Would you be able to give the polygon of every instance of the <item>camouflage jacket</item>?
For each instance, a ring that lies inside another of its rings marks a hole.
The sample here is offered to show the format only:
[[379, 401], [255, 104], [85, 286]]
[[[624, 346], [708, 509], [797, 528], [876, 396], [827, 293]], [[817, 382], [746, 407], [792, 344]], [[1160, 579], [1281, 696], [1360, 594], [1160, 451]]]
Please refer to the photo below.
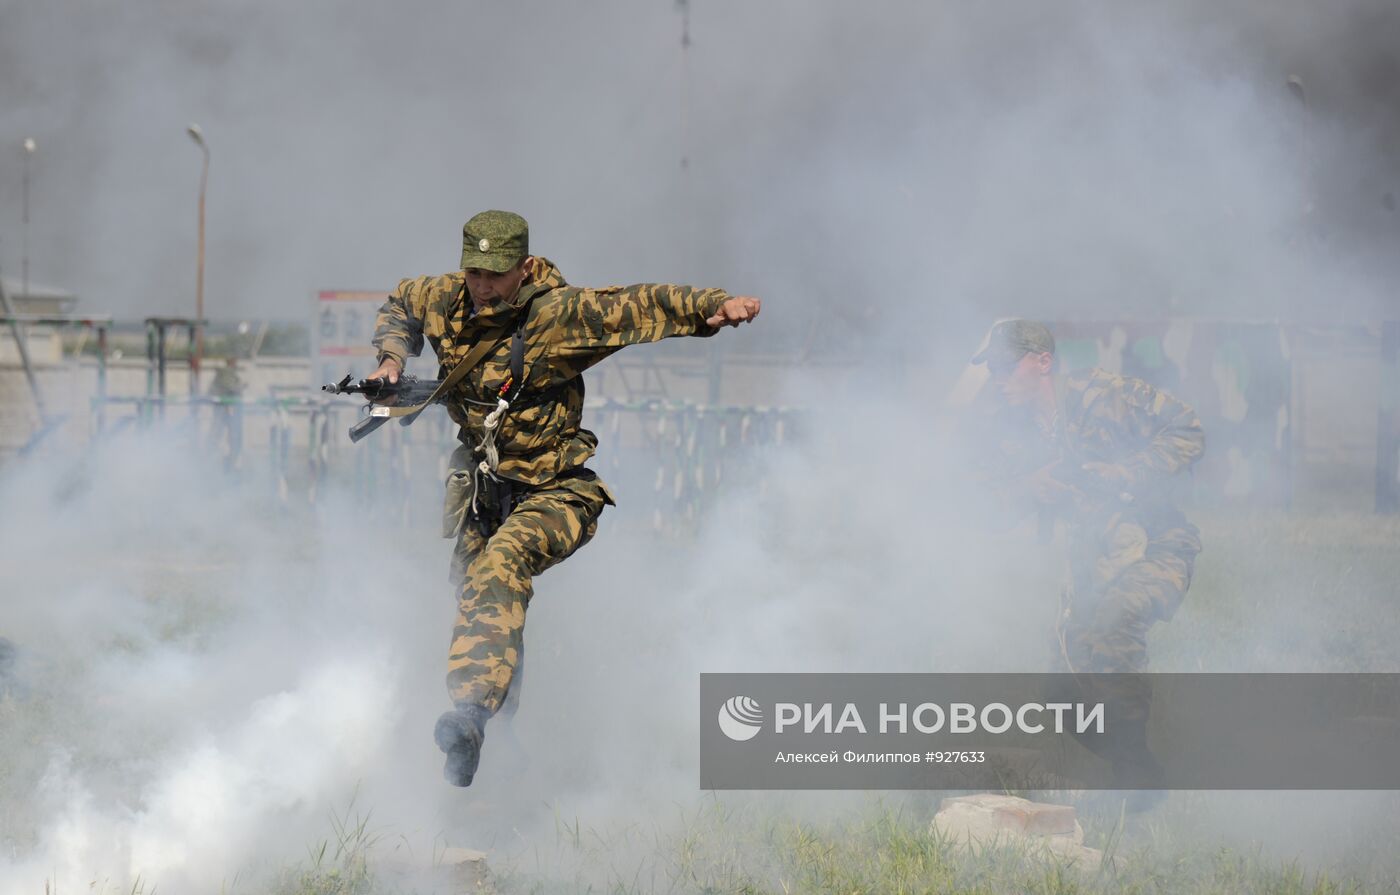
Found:
[[244, 391], [246, 387], [237, 371], [226, 366], [217, 369], [208, 390], [208, 394], [212, 397], [227, 398], [239, 397]]
[[[1094, 369], [1056, 378], [1057, 415], [1051, 432], [1044, 432], [1026, 415], [1003, 407], [994, 414], [990, 428], [982, 433], [995, 439], [995, 448], [977, 457], [985, 478], [994, 487], [1058, 461], [1055, 477], [1079, 489], [1088, 498], [1061, 509], [1074, 520], [1125, 514], [1137, 518], [1150, 530], [1182, 523], [1181, 515], [1171, 508], [1170, 480], [1193, 465], [1204, 452], [1205, 437], [1197, 414], [1190, 406], [1140, 380]], [[1082, 465], [1096, 462], [1121, 466], [1127, 474], [1127, 483], [1105, 483]]]
[[1058, 434], [1068, 459], [1076, 463], [1101, 462], [1122, 465], [1131, 477], [1126, 490], [1151, 494], [1171, 477], [1188, 469], [1204, 454], [1205, 435], [1196, 412], [1187, 404], [1139, 379], [1126, 377], [1095, 369], [1058, 380], [1057, 393], [1061, 417]]
[[[524, 320], [524, 386], [497, 431], [500, 475], [531, 486], [545, 484], [562, 472], [583, 465], [597, 448], [597, 436], [580, 426], [584, 396], [583, 371], [628, 345], [657, 341], [671, 336], [710, 335], [717, 331], [704, 323], [730, 295], [721, 290], [662, 284], [591, 289], [568, 286], [550, 261], [536, 256], [535, 269], [510, 303], [499, 303], [474, 314], [462, 271], [403, 280], [379, 311], [373, 343], [380, 355], [400, 361], [420, 353], [425, 341], [435, 350], [443, 377], [471, 350], [479, 336], [505, 325], [512, 331]], [[446, 404], [463, 443], [474, 447], [482, 435], [482, 425], [510, 376], [510, 338], [504, 338], [498, 348], [466, 375]]]

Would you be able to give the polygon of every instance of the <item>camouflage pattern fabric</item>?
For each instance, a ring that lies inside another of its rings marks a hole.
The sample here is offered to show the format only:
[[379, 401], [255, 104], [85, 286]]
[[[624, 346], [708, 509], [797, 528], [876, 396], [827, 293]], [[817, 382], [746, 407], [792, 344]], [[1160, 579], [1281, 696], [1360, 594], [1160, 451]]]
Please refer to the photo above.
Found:
[[[1171, 502], [1170, 480], [1192, 466], [1204, 453], [1204, 434], [1198, 417], [1188, 405], [1142, 381], [1094, 369], [1056, 379], [1057, 415], [1052, 432], [1041, 432], [1025, 412], [997, 407], [982, 434], [995, 440], [995, 449], [979, 456], [984, 475], [996, 494], [1018, 478], [1055, 462], [1058, 477], [1079, 489], [1077, 497], [1049, 509], [1066, 523], [1070, 577], [1063, 594], [1064, 614], [1055, 639], [1061, 671], [1132, 674], [1146, 670], [1146, 635], [1153, 622], [1171, 619], [1187, 592], [1201, 544], [1198, 531]], [[1098, 697], [1108, 701], [1116, 717], [1146, 720], [1151, 694], [1145, 677], [1101, 681]], [[1105, 482], [1081, 470], [1085, 463], [1109, 463], [1124, 470], [1124, 481]]]
[[[544, 485], [562, 472], [582, 466], [596, 451], [597, 436], [580, 426], [585, 386], [580, 374], [625, 346], [677, 336], [708, 336], [717, 331], [704, 323], [730, 296], [722, 290], [663, 284], [587, 289], [567, 286], [555, 265], [537, 256], [536, 267], [513, 302], [497, 304], [473, 315], [462, 272], [402, 281], [379, 311], [373, 343], [380, 355], [400, 361], [420, 353], [425, 342], [433, 346], [444, 376], [472, 347], [479, 335], [520, 317], [527, 302], [525, 380], [519, 409], [506, 416], [495, 439], [502, 455], [498, 474], [529, 485]], [[447, 407], [463, 443], [475, 445], [484, 421], [510, 377], [510, 344], [508, 339], [463, 379]], [[556, 386], [563, 392], [558, 398], [529, 406], [530, 398]]]
[[[1181, 603], [1189, 587], [1201, 541], [1196, 527], [1188, 523], [1159, 532], [1145, 543], [1141, 558], [1114, 572], [1113, 577], [1098, 588], [1074, 587], [1066, 590], [1068, 612], [1058, 632], [1061, 670], [1100, 674], [1133, 675], [1100, 680], [1095, 697], [1108, 703], [1115, 717], [1145, 721], [1150, 711], [1150, 680], [1142, 675], [1148, 663], [1146, 637], [1153, 622], [1169, 619]], [[1101, 559], [1113, 557], [1113, 545], [1103, 545]]]
[[447, 685], [454, 704], [479, 704], [493, 713], [502, 708], [523, 655], [523, 633], [526, 611], [533, 593], [532, 579], [576, 551], [594, 537], [600, 513], [613, 500], [602, 482], [592, 473], [584, 470], [558, 479], [548, 487], [532, 490], [489, 539], [470, 527], [463, 530], [454, 551], [453, 576], [461, 589], [449, 655]]
[[463, 251], [460, 265], [463, 269], [476, 268], [506, 273], [528, 254], [529, 238], [527, 222], [520, 216], [511, 212], [493, 210], [476, 214], [463, 226]]
[[1060, 435], [1066, 455], [1080, 463], [1094, 461], [1122, 464], [1131, 475], [1130, 492], [1154, 499], [1167, 479], [1191, 466], [1204, 454], [1204, 433], [1195, 411], [1183, 402], [1141, 380], [1093, 369], [1058, 380], [1057, 387], [1062, 423]]
[[[730, 296], [722, 290], [663, 284], [587, 289], [568, 286], [553, 263], [536, 256], [533, 269], [511, 302], [500, 302], [474, 313], [462, 271], [402, 281], [379, 311], [373, 343], [380, 355], [402, 362], [430, 344], [445, 376], [484, 334], [524, 323], [524, 386], [496, 431], [500, 474], [525, 492], [505, 522], [488, 539], [468, 526], [459, 536], [452, 569], [461, 583], [458, 616], [449, 657], [448, 690], [456, 704], [479, 704], [494, 712], [502, 706], [521, 658], [525, 612], [533, 592], [532, 578], [573, 553], [594, 535], [598, 514], [613, 501], [604, 483], [582, 465], [596, 452], [597, 436], [581, 426], [584, 391], [582, 372], [624, 347], [676, 336], [708, 336], [718, 331], [705, 323]], [[510, 339], [506, 339], [459, 382], [446, 406], [462, 443], [472, 449], [481, 439], [484, 421], [502, 395], [514, 393], [510, 365]]]
[[224, 366], [217, 369], [208, 390], [210, 396], [222, 398], [237, 398], [245, 391], [246, 386], [236, 369], [228, 366]]
[[[1067, 514], [1071, 576], [1060, 660], [1078, 672], [1132, 674], [1147, 670], [1146, 636], [1156, 620], [1170, 620], [1185, 597], [1201, 545], [1198, 529], [1167, 501], [1167, 481], [1196, 462], [1204, 452], [1204, 433], [1194, 410], [1182, 402], [1140, 380], [1091, 369], [1058, 382], [1061, 422], [1056, 433], [1059, 449], [1070, 463], [1105, 462], [1121, 465], [1129, 474], [1128, 503], [1110, 489]], [[1150, 683], [1144, 676], [1108, 678], [1101, 694], [1119, 718], [1146, 720], [1150, 707]]]

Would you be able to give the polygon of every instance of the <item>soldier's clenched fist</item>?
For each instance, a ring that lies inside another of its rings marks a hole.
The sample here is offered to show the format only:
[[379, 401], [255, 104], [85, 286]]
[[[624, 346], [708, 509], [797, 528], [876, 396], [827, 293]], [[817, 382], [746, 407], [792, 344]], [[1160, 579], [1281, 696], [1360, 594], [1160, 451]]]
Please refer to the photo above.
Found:
[[737, 326], [742, 323], [750, 321], [757, 317], [761, 308], [761, 301], [757, 298], [749, 296], [737, 296], [728, 299], [722, 303], [716, 314], [705, 321], [710, 327], [729, 326]]

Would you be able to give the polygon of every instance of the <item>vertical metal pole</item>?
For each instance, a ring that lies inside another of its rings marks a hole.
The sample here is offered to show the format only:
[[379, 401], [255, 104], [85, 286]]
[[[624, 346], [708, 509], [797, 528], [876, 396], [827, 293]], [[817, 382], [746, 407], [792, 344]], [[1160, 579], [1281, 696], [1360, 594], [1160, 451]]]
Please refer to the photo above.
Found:
[[188, 335], [191, 348], [191, 353], [189, 361], [189, 393], [192, 398], [197, 396], [201, 393], [199, 388], [200, 372], [199, 358], [197, 354], [199, 342], [199, 338], [202, 333], [202, 327], [197, 322], [188, 327]]
[[[692, 45], [690, 29], [691, 0], [677, 0], [682, 19], [681, 50], [681, 75], [682, 79], [681, 120], [682, 155], [681, 164], [687, 208], [687, 213], [682, 216], [688, 231], [686, 235], [687, 255], [685, 262], [688, 278], [695, 278], [698, 274], [695, 254], [697, 210], [694, 199], [694, 184], [690, 174], [692, 89], [690, 50]], [[723, 353], [726, 340], [711, 339], [706, 346], [707, 362], [707, 402], [713, 406], [720, 401], [723, 365]]]
[[107, 326], [100, 323], [97, 327], [97, 343], [98, 347], [97, 370], [97, 393], [98, 409], [96, 423], [96, 428], [98, 435], [102, 433], [105, 427], [105, 407], [107, 399], [107, 374], [108, 340]]
[[204, 350], [204, 333], [203, 329], [204, 313], [205, 230], [205, 203], [208, 169], [208, 153], [206, 148], [201, 181], [198, 211], [197, 280], [195, 338], [194, 352], [192, 358], [192, 369], [197, 379], [201, 367]]
[[22, 286], [24, 298], [28, 301], [30, 293], [29, 266], [30, 208], [30, 160], [37, 147], [35, 141], [31, 138], [26, 138], [23, 142], [24, 156], [22, 183]]
[[42, 426], [47, 419], [41, 392], [28, 350], [27, 335], [14, 316], [14, 310], [5, 292], [2, 284], [0, 284], [0, 312], [7, 318], [17, 349], [35, 404]]
[[197, 374], [202, 364], [203, 352], [205, 238], [205, 212], [207, 185], [210, 157], [210, 151], [198, 124], [192, 124], [187, 128], [187, 132], [201, 150], [203, 158], [198, 205], [196, 320], [196, 331], [195, 346], [192, 363], [193, 370]]
[[147, 383], [146, 392], [148, 398], [155, 394], [155, 372], [157, 364], [156, 345], [156, 324], [154, 319], [148, 318], [146, 322], [147, 331], [146, 336], [147, 360]]
[[1310, 424], [1306, 395], [1308, 360], [1307, 332], [1301, 327], [1280, 324], [1280, 332], [1288, 347], [1287, 355], [1290, 369], [1287, 395], [1286, 399], [1290, 408], [1288, 437], [1283, 441], [1281, 462], [1286, 473], [1283, 485], [1283, 507], [1287, 509], [1292, 507], [1302, 462], [1306, 457], [1306, 449]]
[[159, 416], [164, 419], [167, 392], [166, 379], [166, 341], [167, 329], [164, 321], [157, 321], [157, 373], [159, 405]]
[[690, 135], [690, 90], [691, 84], [689, 50], [692, 44], [690, 34], [690, 0], [677, 0], [682, 16], [682, 33], [681, 37], [683, 94], [682, 99], [682, 153], [681, 166], [683, 170], [689, 169]]
[[1400, 512], [1400, 381], [1396, 381], [1400, 374], [1400, 321], [1389, 321], [1382, 324], [1381, 347], [1381, 378], [1379, 394], [1375, 497], [1375, 507], [1377, 513], [1394, 514]]

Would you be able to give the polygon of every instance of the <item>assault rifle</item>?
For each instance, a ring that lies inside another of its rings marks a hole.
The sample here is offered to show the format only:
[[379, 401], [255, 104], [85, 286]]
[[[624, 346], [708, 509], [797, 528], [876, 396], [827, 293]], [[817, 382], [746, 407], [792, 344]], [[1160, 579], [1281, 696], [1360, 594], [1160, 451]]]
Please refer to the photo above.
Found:
[[[390, 419], [389, 405], [412, 406], [428, 401], [441, 384], [442, 380], [422, 380], [410, 375], [400, 375], [397, 383], [391, 383], [385, 379], [363, 379], [353, 383], [348, 373], [340, 382], [322, 386], [322, 390], [334, 394], [362, 394], [369, 403], [369, 413], [348, 430], [351, 442], [357, 442], [378, 428]], [[411, 415], [398, 417], [401, 425], [408, 425], [415, 417]]]

